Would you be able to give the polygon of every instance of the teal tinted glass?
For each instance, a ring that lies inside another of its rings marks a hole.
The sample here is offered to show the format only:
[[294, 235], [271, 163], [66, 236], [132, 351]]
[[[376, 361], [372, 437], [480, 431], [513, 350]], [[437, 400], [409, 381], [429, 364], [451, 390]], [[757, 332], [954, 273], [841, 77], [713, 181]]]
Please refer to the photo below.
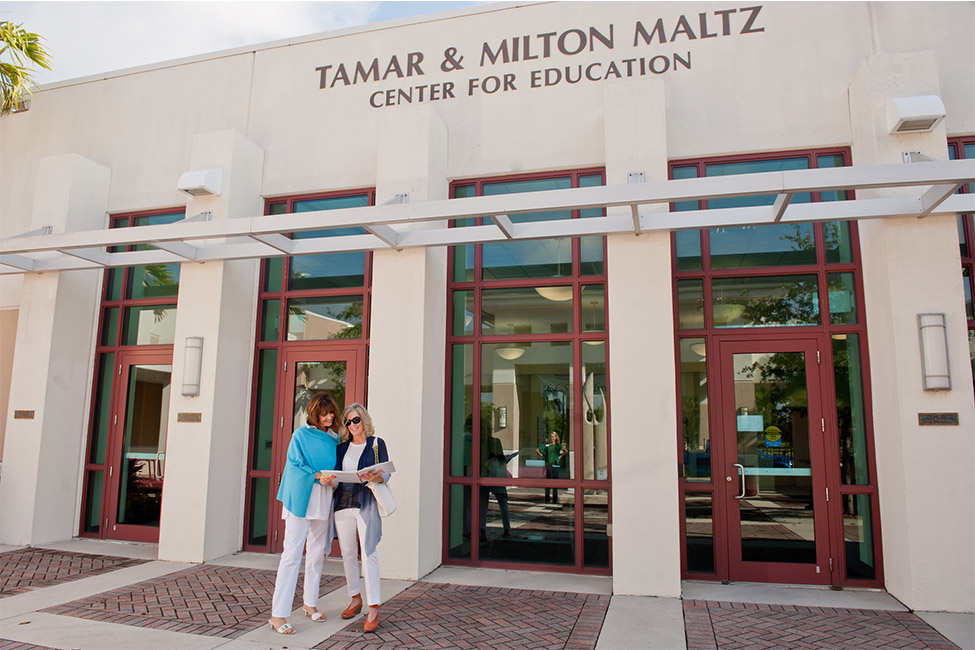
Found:
[[861, 369], [862, 365], [861, 347], [858, 334], [832, 334], [833, 369], [836, 398], [836, 413], [839, 436], [839, 456], [843, 483], [849, 485], [864, 485], [870, 482], [867, 445], [866, 412], [864, 401], [864, 389]]
[[248, 544], [264, 547], [268, 542], [268, 516], [270, 501], [270, 478], [252, 478], [249, 515]]
[[680, 329], [701, 329], [705, 327], [703, 279], [689, 279], [677, 281], [678, 295], [678, 323]]
[[114, 353], [102, 354], [99, 361], [96, 389], [96, 400], [93, 414], [90, 446], [88, 463], [102, 465], [105, 461], [105, 455], [110, 417], [110, 411], [112, 391], [112, 382], [115, 375], [114, 368]]
[[105, 310], [104, 315], [101, 345], [106, 346], [115, 346], [117, 342], [117, 338], [119, 318], [119, 308], [112, 307]]
[[484, 289], [481, 294], [481, 330], [484, 335], [535, 334], [564, 333], [572, 332], [573, 303], [571, 286], [560, 286], [556, 287], [525, 287], [498, 289]]
[[253, 438], [252, 465], [252, 470], [269, 471], [271, 467], [272, 444], [274, 429], [274, 402], [276, 390], [277, 362], [278, 350], [271, 349], [260, 351], [259, 356], [258, 381], [256, 388], [257, 394], [257, 409], [255, 419], [255, 430]]
[[963, 259], [969, 257], [969, 249], [966, 237], [965, 221], [972, 218], [962, 214], [957, 214], [957, 225], [960, 250], [960, 255]]
[[608, 490], [590, 489], [576, 491], [582, 494], [583, 506], [583, 563], [585, 567], [599, 567], [604, 568], [609, 566], [609, 534], [608, 507], [609, 495]]
[[[457, 245], [452, 247], [453, 255], [453, 282], [470, 282], [475, 280], [474, 274], [475, 256], [475, 244], [467, 244], [465, 245]], [[464, 227], [473, 226], [475, 221], [474, 219], [459, 219], [454, 221], [454, 227]]]
[[683, 464], [685, 481], [709, 482], [711, 477], [710, 462], [710, 444], [708, 422], [706, 343], [704, 338], [681, 338], [680, 342], [681, 404], [684, 451]]
[[853, 262], [853, 250], [850, 223], [845, 221], [828, 221], [823, 223], [826, 261], [829, 264], [848, 264]]
[[[133, 299], [168, 297], [176, 297], [178, 290], [180, 264], [159, 264], [157, 265], [133, 266], [130, 271], [126, 298]], [[184, 219], [183, 212], [156, 215], [138, 216], [133, 219], [133, 226], [156, 225], [173, 223]], [[148, 250], [153, 247], [147, 245], [135, 245], [133, 250]]]
[[846, 578], [851, 579], [865, 579], [872, 580], [876, 578], [876, 571], [873, 546], [873, 529], [871, 504], [872, 496], [868, 494], [847, 494], [842, 496], [843, 508], [843, 522], [846, 569]]
[[[288, 290], [303, 290], [359, 287], [364, 285], [366, 252], [339, 252], [317, 255], [291, 256], [288, 283]], [[294, 202], [294, 212], [299, 213], [315, 211], [363, 207], [369, 205], [369, 196], [364, 194], [344, 197], [331, 197]], [[293, 239], [301, 239], [366, 234], [365, 228], [353, 227], [300, 232], [293, 235]]]
[[[975, 158], [975, 144], [971, 143], [964, 144], [965, 158], [967, 159], [971, 159]], [[968, 193], [975, 193], [975, 183], [968, 183]]]
[[[746, 161], [725, 163], [711, 163], [705, 165], [705, 174], [708, 177], [806, 169], [810, 168], [808, 157], [801, 157]], [[710, 199], [707, 204], [709, 209], [733, 207], [773, 205], [776, 195], [772, 195], [734, 197]], [[799, 193], [792, 198], [791, 203], [803, 203], [811, 201], [811, 195], [807, 193]]]
[[264, 286], [263, 289], [266, 292], [280, 292], [282, 287], [282, 280], [284, 257], [269, 258], [264, 260], [265, 268]]
[[[681, 179], [694, 178], [698, 178], [698, 168], [696, 164], [690, 166], [674, 167], [672, 171], [673, 180]], [[680, 211], [695, 210], [699, 209], [700, 205], [698, 201], [683, 201], [674, 204], [674, 211]]]
[[712, 282], [712, 308], [715, 327], [751, 327], [820, 325], [820, 317], [817, 276], [813, 274], [802, 275], [731, 278], [715, 278]]
[[469, 560], [471, 553], [470, 535], [472, 510], [471, 505], [471, 485], [449, 485], [448, 490], [448, 516], [447, 551], [448, 557]]
[[311, 298], [296, 298], [288, 300], [287, 309], [288, 326], [287, 341], [342, 339], [362, 338], [363, 298], [360, 294], [351, 296], [334, 296]]
[[100, 530], [101, 512], [101, 506], [103, 495], [103, 491], [104, 471], [89, 471], [87, 480], [86, 499], [84, 522], [84, 531], [88, 533], [98, 533]]
[[466, 290], [468, 291], [457, 291], [453, 292], [452, 310], [452, 334], [455, 336], [472, 335], [474, 332], [474, 291]]
[[276, 202], [269, 205], [268, 210], [268, 215], [281, 215], [287, 213], [287, 204], [286, 200], [281, 202]]
[[831, 324], [854, 324], [858, 323], [856, 286], [853, 273], [832, 273], [827, 275], [828, 287], [828, 298]]
[[674, 232], [676, 247], [677, 271], [693, 271], [702, 269], [701, 235], [699, 230], [683, 230]]
[[756, 226], [709, 228], [711, 268], [715, 270], [778, 266], [809, 265], [816, 263], [816, 255], [813, 224], [809, 223], [797, 223]]
[[122, 345], [153, 345], [172, 344], [174, 340], [176, 313], [176, 305], [152, 305], [126, 308], [124, 317]]
[[975, 319], [975, 306], [973, 306], [973, 298], [972, 279], [970, 269], [968, 266], [962, 268], [964, 297], [965, 301], [966, 312], [968, 320], [972, 320]]
[[451, 352], [450, 428], [450, 458], [449, 463], [451, 476], [472, 476], [473, 453], [472, 448], [473, 424], [473, 346], [470, 344], [452, 345]]
[[[601, 275], [605, 272], [604, 261], [604, 236], [586, 236], [579, 238], [580, 246], [580, 275]], [[585, 175], [579, 177], [579, 187], [591, 187], [602, 186], [603, 178], [601, 174], [595, 175]], [[587, 218], [600, 217], [604, 215], [604, 209], [589, 209], [580, 211], [580, 218]]]
[[281, 300], [267, 300], [263, 302], [261, 328], [261, 341], [266, 342], [273, 342], [278, 340], [280, 328], [280, 312]]
[[105, 285], [105, 300], [116, 301], [121, 300], [122, 296], [122, 278], [126, 271], [124, 268], [112, 268], [107, 270]]
[[684, 496], [684, 512], [686, 527], [686, 552], [688, 571], [694, 573], [714, 573], [715, 569], [714, 559], [713, 516], [712, 495], [708, 492], [699, 493], [693, 492], [687, 492]]
[[[833, 168], [845, 166], [845, 157], [841, 154], [817, 155], [817, 164], [818, 168]], [[843, 190], [838, 191], [820, 192], [820, 199], [823, 201], [828, 201], [845, 200], [849, 197], [847, 191]]]

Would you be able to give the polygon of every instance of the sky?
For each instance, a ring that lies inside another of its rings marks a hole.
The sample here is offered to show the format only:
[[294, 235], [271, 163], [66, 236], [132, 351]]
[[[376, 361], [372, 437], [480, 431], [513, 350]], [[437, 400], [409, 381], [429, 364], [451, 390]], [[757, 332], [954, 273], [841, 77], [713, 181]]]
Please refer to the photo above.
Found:
[[0, 20], [23, 24], [24, 29], [41, 35], [52, 58], [53, 71], [38, 69], [33, 76], [39, 85], [152, 63], [299, 36], [478, 5], [483, 1], [436, 1], [360, 1], [338, 2], [289, 1], [273, 2], [194, 2], [184, 1], [150, 2], [133, 1], [23, 2], [0, 1]]

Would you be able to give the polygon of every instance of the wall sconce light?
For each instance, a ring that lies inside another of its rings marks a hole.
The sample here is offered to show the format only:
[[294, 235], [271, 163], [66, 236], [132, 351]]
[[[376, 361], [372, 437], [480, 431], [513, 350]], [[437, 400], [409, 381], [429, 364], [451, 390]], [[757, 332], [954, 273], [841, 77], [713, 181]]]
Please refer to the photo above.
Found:
[[177, 183], [177, 189], [185, 193], [195, 197], [215, 196], [220, 195], [222, 183], [222, 169], [204, 169], [200, 170], [189, 171], [181, 175]]
[[892, 134], [928, 132], [933, 130], [944, 118], [946, 114], [946, 109], [940, 97], [936, 95], [926, 95], [888, 99], [886, 108], [888, 132]]
[[917, 315], [921, 357], [921, 365], [924, 391], [940, 390], [951, 390], [951, 382], [947, 342], [946, 321], [945, 313], [927, 313]]
[[200, 391], [202, 360], [202, 353], [203, 337], [188, 337], [185, 339], [182, 396], [198, 396]]

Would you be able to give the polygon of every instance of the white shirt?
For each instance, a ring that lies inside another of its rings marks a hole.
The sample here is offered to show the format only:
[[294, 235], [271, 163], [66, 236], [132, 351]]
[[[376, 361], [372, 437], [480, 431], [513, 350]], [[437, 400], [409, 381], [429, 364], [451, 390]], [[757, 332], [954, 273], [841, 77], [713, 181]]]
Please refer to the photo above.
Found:
[[366, 446], [365, 442], [360, 444], [350, 443], [348, 450], [347, 450], [343, 460], [343, 471], [349, 471], [354, 472], [358, 470], [359, 460]]

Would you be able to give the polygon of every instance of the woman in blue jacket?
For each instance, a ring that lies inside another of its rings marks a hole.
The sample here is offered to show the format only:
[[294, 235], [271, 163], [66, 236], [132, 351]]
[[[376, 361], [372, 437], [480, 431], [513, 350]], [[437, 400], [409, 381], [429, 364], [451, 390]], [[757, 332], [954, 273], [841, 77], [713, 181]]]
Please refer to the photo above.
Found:
[[293, 431], [288, 449], [287, 458], [277, 498], [282, 504], [282, 517], [285, 521], [284, 546], [277, 571], [270, 624], [280, 634], [294, 634], [294, 628], [285, 620], [291, 611], [302, 553], [307, 544], [304, 585], [303, 611], [313, 622], [323, 622], [326, 616], [317, 610], [322, 569], [327, 545], [334, 536], [332, 521], [333, 483], [339, 434], [339, 408], [329, 393], [319, 393], [312, 397], [307, 406], [306, 424]]
[[[342, 483], [335, 489], [335, 527], [340, 543], [349, 595], [353, 600], [342, 614], [342, 619], [349, 619], [358, 614], [362, 607], [356, 539], [358, 535], [363, 561], [363, 574], [365, 579], [369, 610], [363, 629], [368, 633], [378, 628], [378, 611], [381, 605], [379, 563], [377, 549], [382, 533], [382, 524], [375, 498], [365, 483]], [[371, 417], [362, 405], [355, 403], [346, 407], [341, 418], [347, 431], [343, 433], [343, 441], [338, 447], [336, 468], [343, 471], [356, 471], [389, 460], [385, 442], [375, 436]], [[360, 478], [377, 483], [389, 481], [389, 473], [360, 473]]]

